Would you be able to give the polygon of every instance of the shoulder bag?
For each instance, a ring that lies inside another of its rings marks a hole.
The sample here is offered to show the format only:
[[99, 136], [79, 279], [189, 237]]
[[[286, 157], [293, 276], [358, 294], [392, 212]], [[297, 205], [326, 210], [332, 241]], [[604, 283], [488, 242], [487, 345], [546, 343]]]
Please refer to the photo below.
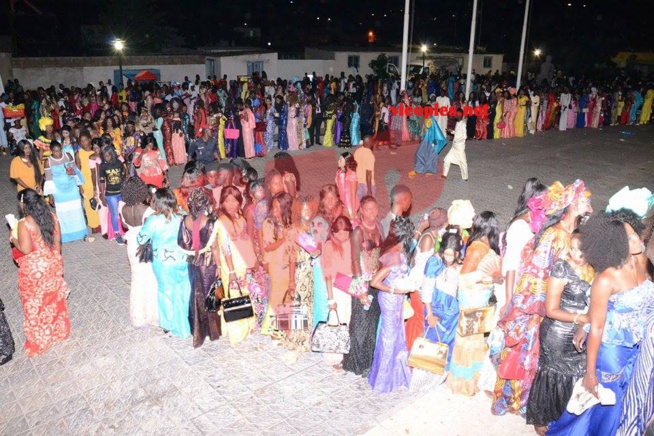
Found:
[[434, 328], [438, 338], [438, 342], [433, 342], [426, 338], [427, 333], [431, 327], [427, 328], [423, 337], [416, 338], [411, 349], [408, 361], [410, 367], [421, 369], [429, 372], [442, 375], [445, 371], [449, 350], [449, 346], [441, 342], [438, 326]]

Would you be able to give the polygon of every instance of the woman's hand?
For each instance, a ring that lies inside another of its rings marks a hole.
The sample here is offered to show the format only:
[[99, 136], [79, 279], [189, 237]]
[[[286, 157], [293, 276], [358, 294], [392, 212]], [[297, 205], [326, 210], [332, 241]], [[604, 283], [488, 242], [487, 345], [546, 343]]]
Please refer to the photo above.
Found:
[[321, 255], [321, 251], [318, 247], [317, 249], [310, 253], [310, 255], [312, 258], [316, 258], [320, 256]]
[[586, 373], [582, 381], [582, 385], [586, 390], [592, 394], [598, 399], [598, 380], [595, 374]]
[[584, 329], [582, 325], [578, 325], [572, 340], [574, 346], [576, 350], [580, 353], [584, 350], [585, 346], [586, 339], [588, 335]]
[[229, 276], [229, 283], [236, 283], [237, 279], [237, 277], [235, 273], [230, 273]]
[[361, 294], [358, 298], [361, 304], [365, 306], [365, 305], [369, 304], [368, 297], [368, 292]]
[[296, 289], [296, 283], [294, 282], [290, 282], [288, 288], [288, 292], [290, 297], [294, 297]]
[[440, 320], [440, 318], [432, 314], [428, 314], [426, 319], [429, 326], [430, 327], [436, 327], [436, 326]]
[[332, 303], [328, 305], [329, 309], [332, 310], [336, 310], [337, 308], [337, 304], [334, 300]]

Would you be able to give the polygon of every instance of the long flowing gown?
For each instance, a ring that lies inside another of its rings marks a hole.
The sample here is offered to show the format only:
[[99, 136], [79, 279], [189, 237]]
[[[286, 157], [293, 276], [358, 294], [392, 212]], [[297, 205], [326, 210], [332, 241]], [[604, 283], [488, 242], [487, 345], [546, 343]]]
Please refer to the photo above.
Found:
[[[245, 158], [249, 159], [256, 156], [254, 141], [254, 130], [256, 127], [256, 123], [253, 112], [249, 109], [244, 109], [245, 115], [241, 120], [242, 134], [244, 146]], [[245, 116], [248, 116], [246, 121]]]
[[324, 116], [325, 121], [326, 119], [325, 126], [325, 132], [323, 140], [323, 147], [332, 147], [335, 145], [334, 138], [334, 125], [336, 116], [333, 110], [326, 110]]
[[[408, 366], [408, 352], [406, 346], [402, 307], [406, 295], [378, 292], [378, 300], [381, 311], [381, 324], [377, 340], [372, 368], [368, 380], [373, 390], [377, 393], [388, 393], [402, 387], [409, 387], [411, 379], [411, 373]], [[392, 252], [379, 258], [380, 264], [391, 268], [390, 273], [384, 281], [385, 286], [393, 287], [395, 283], [408, 276], [408, 265], [406, 257], [402, 253]]]
[[[523, 249], [518, 281], [511, 300], [504, 314], [497, 324], [504, 334], [504, 347], [490, 358], [498, 369], [498, 376], [493, 396], [492, 413], [496, 415], [503, 415], [508, 412], [525, 415], [531, 385], [537, 371], [539, 354], [539, 326], [545, 314], [545, 296], [548, 280], [552, 266], [557, 260], [566, 256], [569, 250], [569, 235], [566, 231], [556, 227], [551, 227], [543, 231], [538, 246], [534, 247], [534, 239]], [[517, 373], [511, 379], [501, 378], [503, 362]]]
[[[343, 358], [343, 369], [358, 375], [366, 376], [373, 363], [376, 336], [381, 312], [378, 300], [380, 292], [372, 287], [368, 287], [368, 294], [372, 299], [367, 310], [358, 298], [352, 298], [352, 311], [350, 323], [350, 352]], [[379, 266], [379, 247], [381, 243], [381, 226], [377, 224], [378, 238], [361, 226], [354, 232], [359, 232], [363, 241], [360, 259], [361, 271], [361, 278], [367, 282], [371, 280]]]
[[646, 281], [634, 288], [612, 295], [609, 299], [605, 324], [601, 344], [597, 355], [596, 372], [598, 381], [604, 387], [612, 390], [616, 396], [616, 403], [612, 405], [595, 405], [578, 416], [565, 411], [557, 421], [550, 425], [547, 435], [614, 435], [619, 425], [625, 396], [640, 349], [640, 345], [645, 333], [645, 323], [648, 317], [654, 310], [654, 282]]
[[[527, 424], [538, 426], [546, 426], [560, 417], [569, 402], [575, 382], [584, 375], [586, 367], [586, 353], [577, 351], [573, 344], [573, 337], [577, 327], [573, 323], [559, 321], [546, 317], [542, 322], [540, 328], [540, 353], [537, 373], [532, 385], [527, 406], [526, 416]], [[566, 281], [561, 297], [560, 309], [570, 313], [586, 313], [590, 291], [590, 284], [581, 278], [565, 260], [560, 259], [553, 265], [550, 277], [561, 279]]]
[[278, 125], [278, 146], [279, 150], [289, 150], [289, 142], [287, 133], [288, 117], [288, 108], [286, 104], [283, 104], [281, 110], [279, 114]]
[[355, 147], [359, 145], [361, 141], [360, 120], [359, 107], [357, 103], [355, 103], [354, 109], [352, 114], [350, 126], [350, 131], [351, 145]]
[[180, 123], [180, 129], [173, 129], [171, 133], [171, 146], [173, 159], [176, 165], [183, 165], [187, 162], [186, 152], [185, 139], [183, 131], [181, 129], [181, 121], [176, 121], [176, 123]]
[[199, 219], [195, 221], [193, 230], [189, 230], [182, 219], [178, 236], [178, 244], [183, 250], [194, 251], [198, 247], [198, 254], [193, 256], [192, 261], [188, 263], [190, 281], [191, 285], [190, 310], [189, 314], [194, 348], [201, 347], [207, 336], [213, 341], [218, 339], [221, 333], [220, 316], [216, 313], [212, 313], [205, 310], [204, 304], [212, 285], [216, 279], [216, 265], [213, 257], [213, 253], [209, 246], [214, 229], [215, 219], [208, 219], [204, 226], [200, 227]]
[[[64, 280], [63, 256], [58, 251], [48, 246], [43, 239], [40, 230], [29, 216], [23, 222], [30, 235], [32, 246], [32, 251], [16, 260], [19, 266], [18, 275], [18, 286], [23, 308], [23, 326], [26, 339], [24, 347], [28, 357], [33, 357], [45, 353], [54, 343], [64, 341], [69, 337], [71, 328], [66, 299], [70, 291], [69, 285]], [[55, 230], [54, 239], [59, 238], [59, 234]], [[53, 215], [56, 224], [58, 219]]]
[[151, 240], [153, 251], [153, 269], [157, 279], [158, 291], [159, 325], [164, 329], [179, 337], [184, 338], [191, 335], [189, 320], [189, 307], [191, 290], [190, 285], [187, 257], [178, 246], [177, 242], [180, 224], [182, 220], [181, 215], [173, 214], [168, 221], [164, 215], [153, 215], [148, 218], [137, 236], [137, 241], [141, 246]]
[[274, 107], [272, 106], [266, 110], [265, 116], [266, 128], [264, 135], [265, 149], [266, 147], [267, 152], [270, 152], [274, 146], [274, 134], [275, 128]]
[[299, 139], [297, 134], [298, 124], [298, 119], [297, 115], [298, 111], [298, 106], [293, 106], [288, 108], [288, 120], [287, 124], [286, 129], [288, 144], [288, 150], [299, 150]]
[[[328, 315], [328, 306], [327, 302], [328, 298], [326, 282], [324, 276], [322, 266], [322, 255], [313, 260], [313, 274], [314, 278], [313, 291], [313, 328], [315, 328], [319, 322], [326, 322]], [[325, 219], [320, 216], [316, 216], [312, 221], [311, 226], [311, 233], [316, 242], [322, 247], [326, 241], [329, 231], [329, 224]]]
[[438, 170], [438, 155], [447, 144], [447, 140], [440, 128], [435, 117], [432, 116], [427, 122], [428, 129], [416, 152], [414, 159], [414, 172], [422, 174], [428, 173], [433, 174], [437, 174]]
[[640, 107], [643, 103], [643, 99], [642, 94], [638, 91], [634, 91], [633, 94], [634, 102], [632, 106], [631, 107], [629, 117], [629, 123], [632, 124], [636, 123], [637, 117], [637, 112]]
[[[64, 154], [60, 160], [58, 161], [51, 156], [47, 158], [49, 163], [49, 171], [46, 169], [46, 183], [44, 189], [44, 195], [53, 195], [55, 202], [55, 210], [61, 226], [61, 237], [62, 243], [70, 242], [84, 239], [88, 235], [88, 231], [80, 194], [79, 190], [79, 186], [83, 185], [83, 181], [77, 176], [77, 169], [72, 161], [68, 161], [68, 155]], [[66, 169], [69, 168], [75, 171], [75, 175], [69, 175]], [[52, 179], [52, 185], [47, 180], [49, 177], [48, 172], [50, 172]], [[49, 185], [54, 189], [48, 189]]]
[[578, 106], [579, 110], [577, 113], [577, 119], [576, 128], [582, 128], [586, 127], [586, 114], [588, 110], [589, 100], [588, 95], [582, 95], [579, 100]]
[[649, 123], [652, 113], [652, 104], [654, 101], [654, 89], [648, 89], [645, 95], [644, 102], [642, 107], [641, 114], [639, 122], [641, 124], [645, 124]]
[[511, 138], [516, 136], [515, 125], [515, 120], [517, 112], [517, 98], [512, 98], [504, 101], [504, 107], [503, 105], [505, 126], [502, 130], [502, 138]]
[[[146, 262], [140, 262], [137, 252], [138, 248], [137, 237], [143, 225], [128, 227], [124, 237], [127, 244], [127, 254], [130, 265], [131, 272], [130, 295], [130, 319], [133, 325], [137, 327], [148, 325], [158, 326], [158, 301], [157, 280], [154, 274], [152, 263]], [[125, 205], [122, 201], [119, 205], [119, 212], [122, 216]], [[152, 213], [151, 209], [147, 209], [149, 213], [146, 212], [143, 217], [143, 221]]]
[[83, 198], [83, 204], [88, 226], [92, 229], [98, 228], [100, 225], [100, 220], [98, 212], [90, 206], [90, 201], [93, 197], [95, 187], [93, 182], [91, 165], [90, 160], [90, 156], [94, 154], [93, 150], [88, 151], [81, 148], [78, 151], [78, 155], [80, 163], [80, 170], [84, 179], [83, 190], [84, 191]]
[[334, 132], [334, 143], [338, 146], [340, 145], [341, 141], [341, 136], [343, 131], [343, 127], [342, 116], [343, 112], [340, 108], [336, 110], [336, 118]]
[[493, 139], [498, 139], [502, 138], [502, 130], [499, 126], [499, 124], [502, 120], [504, 115], [503, 116], [504, 106], [504, 100], [497, 101], [496, 108], [495, 117], [493, 120]]

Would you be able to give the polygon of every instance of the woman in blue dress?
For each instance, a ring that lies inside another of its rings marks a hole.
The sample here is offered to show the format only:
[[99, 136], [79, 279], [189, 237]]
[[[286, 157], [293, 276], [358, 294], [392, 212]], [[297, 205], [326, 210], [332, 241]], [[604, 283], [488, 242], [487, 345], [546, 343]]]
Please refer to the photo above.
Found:
[[618, 428], [626, 391], [632, 375], [634, 363], [638, 357], [647, 319], [654, 310], [654, 283], [646, 279], [644, 267], [636, 259], [642, 252], [642, 243], [638, 235], [630, 225], [604, 214], [600, 214], [590, 218], [586, 224], [580, 227], [581, 250], [588, 261], [597, 271], [591, 290], [590, 315], [590, 330], [587, 343], [586, 372], [581, 385], [594, 395], [598, 395], [598, 385], [615, 393], [616, 401], [614, 405], [597, 404], [577, 416], [565, 410], [560, 419], [550, 425], [547, 435], [614, 435]]
[[378, 301], [381, 311], [381, 324], [378, 335], [372, 368], [368, 380], [374, 391], [378, 393], [387, 393], [401, 387], [410, 387], [411, 375], [408, 365], [408, 353], [406, 345], [405, 332], [403, 316], [403, 305], [407, 294], [415, 290], [415, 286], [411, 284], [408, 278], [409, 269], [407, 257], [413, 243], [414, 226], [407, 217], [399, 217], [392, 221], [389, 234], [380, 248], [381, 256], [379, 260], [381, 267], [372, 279], [369, 285], [379, 290]]
[[586, 127], [586, 121], [589, 103], [589, 98], [588, 93], [584, 92], [579, 99], [578, 109], [579, 111], [577, 115], [576, 128], [582, 128]]
[[88, 231], [81, 199], [81, 189], [84, 182], [80, 171], [76, 169], [74, 157], [67, 153], [63, 153], [61, 145], [56, 141], [52, 141], [50, 145], [51, 155], [45, 160], [45, 174], [44, 195], [53, 195], [55, 210], [61, 226], [61, 238], [63, 243], [86, 239], [88, 235]]
[[417, 173], [435, 175], [438, 173], [438, 155], [447, 144], [447, 140], [443, 133], [438, 125], [436, 118], [432, 116], [425, 122], [428, 129], [419, 147], [416, 152], [414, 159], [414, 170], [408, 174], [414, 178]]
[[153, 116], [155, 119], [155, 127], [152, 132], [154, 137], [157, 142], [158, 148], [165, 162], [166, 161], [166, 157], [164, 149], [164, 143], [163, 145], [164, 140], [163, 135], [162, 128], [164, 120], [162, 115], [162, 109], [158, 106], [153, 107]]
[[360, 121], [359, 106], [357, 102], [354, 102], [352, 111], [350, 127], [350, 136], [352, 148], [358, 146], [361, 142]]
[[189, 307], [191, 290], [187, 257], [177, 243], [182, 216], [177, 213], [178, 207], [175, 197], [169, 189], [158, 189], [154, 194], [152, 206], [155, 211], [153, 215], [148, 218], [137, 236], [139, 246], [151, 241], [153, 253], [153, 269], [157, 280], [158, 290], [159, 324], [166, 331], [170, 331], [173, 335], [183, 338], [191, 335], [189, 320]]
[[288, 117], [288, 106], [285, 104], [282, 95], [275, 96], [275, 113], [278, 118], [277, 122], [278, 126], [278, 146], [279, 150], [288, 150], [289, 146], [288, 141], [287, 131]]

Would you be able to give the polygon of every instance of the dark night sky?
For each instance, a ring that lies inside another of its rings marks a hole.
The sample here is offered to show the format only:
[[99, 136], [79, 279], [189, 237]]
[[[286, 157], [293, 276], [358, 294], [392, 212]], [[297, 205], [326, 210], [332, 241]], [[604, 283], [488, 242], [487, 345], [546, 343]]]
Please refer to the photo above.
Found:
[[[212, 45], [222, 40], [235, 40], [231, 28], [245, 24], [262, 28], [261, 46], [284, 51], [302, 51], [305, 44], [365, 44], [368, 31], [373, 29], [378, 39], [377, 44], [385, 46], [401, 43], [403, 0], [183, 0], [29, 0], [47, 15], [38, 19], [18, 16], [17, 22], [18, 42], [32, 34], [32, 45], [18, 43], [19, 53], [23, 55], [50, 54], [85, 54], [78, 25], [108, 24], [116, 34], [125, 34], [130, 40], [145, 41], [142, 35], [148, 35], [150, 45], [143, 44], [143, 49], [166, 46], [166, 35], [157, 35], [155, 28], [160, 25], [174, 27], [190, 46]], [[553, 55], [555, 63], [574, 67], [606, 62], [619, 50], [649, 51], [654, 37], [648, 0], [624, 1], [620, 6], [613, 0], [532, 0], [532, 15], [528, 43], [528, 49], [541, 48], [544, 53]], [[414, 44], [427, 43], [442, 46], [458, 46], [467, 51], [473, 0], [415, 0], [415, 15]], [[490, 52], [503, 52], [508, 61], [517, 61], [525, 0], [479, 0], [478, 43]], [[34, 49], [33, 44], [40, 39], [57, 42]], [[5, 0], [1, 20], [9, 12]], [[27, 11], [26, 6], [18, 4], [18, 11]], [[11, 33], [6, 26], [3, 32]], [[35, 27], [42, 28], [42, 34]]]

